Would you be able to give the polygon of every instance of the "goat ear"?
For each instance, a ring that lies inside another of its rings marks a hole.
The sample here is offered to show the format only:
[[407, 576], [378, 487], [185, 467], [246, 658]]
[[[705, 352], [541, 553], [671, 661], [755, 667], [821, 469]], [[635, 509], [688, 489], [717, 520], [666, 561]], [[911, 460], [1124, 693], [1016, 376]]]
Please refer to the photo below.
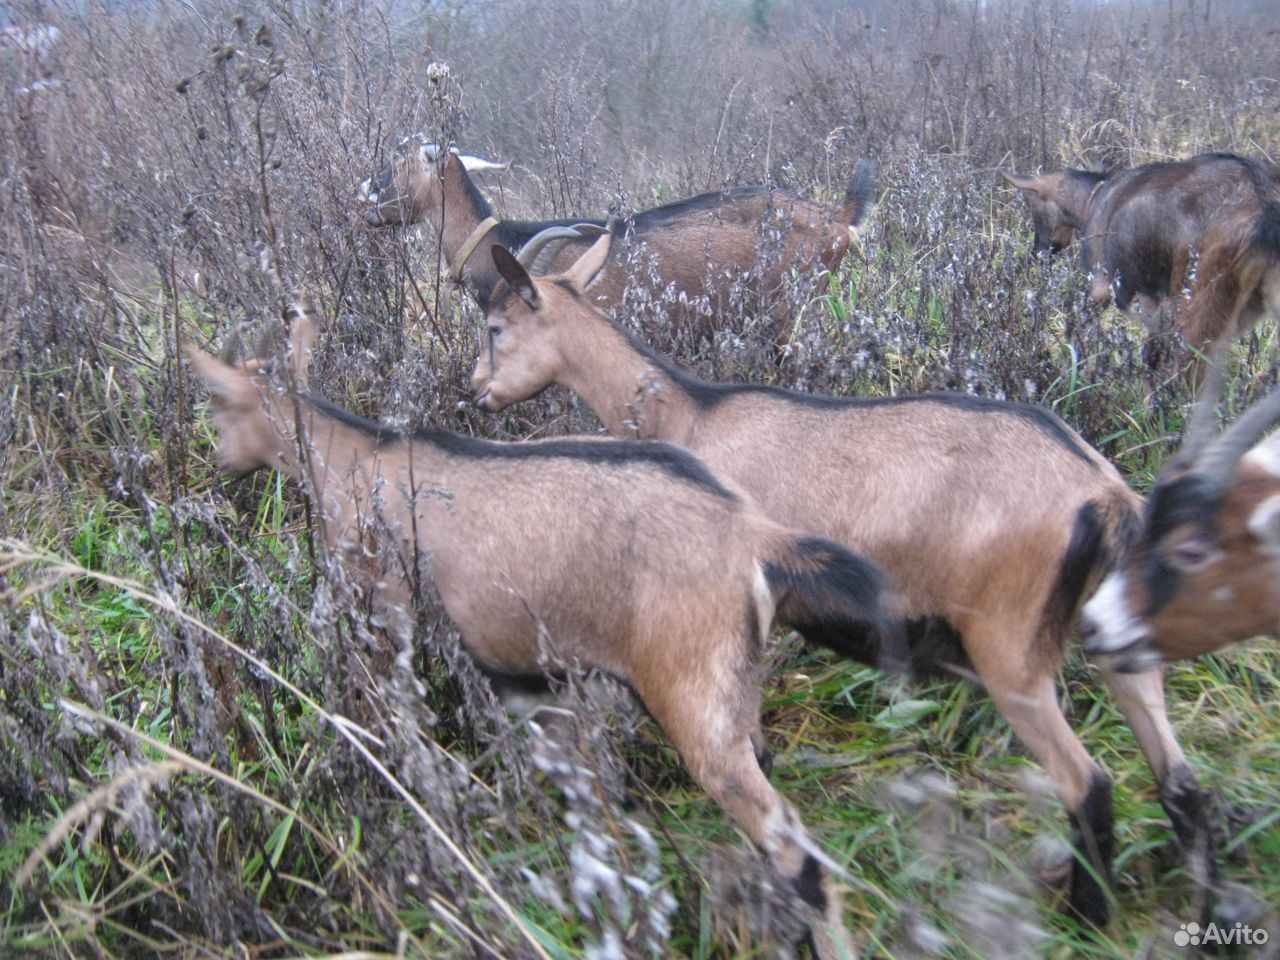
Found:
[[1043, 194], [1044, 190], [1042, 182], [1044, 178], [1039, 175], [1032, 175], [1001, 171], [1001, 176], [1012, 185], [1021, 190]]
[[597, 278], [607, 262], [613, 236], [612, 232], [605, 232], [595, 242], [563, 275], [578, 291], [586, 291]]
[[411, 138], [409, 142], [411, 146], [416, 146], [417, 158], [424, 163], [434, 162], [437, 158], [439, 154], [439, 147], [434, 143], [427, 141], [420, 134], [415, 138]]
[[307, 293], [301, 291], [286, 310], [286, 318], [290, 320], [289, 361], [295, 384], [301, 389], [308, 389], [307, 369], [314, 343], [319, 331], [317, 313], [313, 302]]
[[246, 371], [231, 366], [195, 347], [188, 344], [184, 349], [198, 377], [205, 385], [210, 392], [215, 407], [224, 407], [240, 402], [251, 402], [254, 395], [254, 390], [249, 375]]
[[491, 254], [498, 272], [511, 288], [530, 309], [537, 309], [539, 305], [538, 293], [530, 275], [513, 254], [502, 245], [494, 244], [491, 247]]
[[1019, 174], [1002, 173], [1006, 180], [1019, 189], [1028, 192], [1033, 193], [1048, 201], [1056, 201], [1064, 177], [1061, 172], [1043, 174]]
[[498, 171], [506, 171], [510, 166], [510, 161], [501, 163], [470, 155], [456, 154], [457, 158], [467, 172]]

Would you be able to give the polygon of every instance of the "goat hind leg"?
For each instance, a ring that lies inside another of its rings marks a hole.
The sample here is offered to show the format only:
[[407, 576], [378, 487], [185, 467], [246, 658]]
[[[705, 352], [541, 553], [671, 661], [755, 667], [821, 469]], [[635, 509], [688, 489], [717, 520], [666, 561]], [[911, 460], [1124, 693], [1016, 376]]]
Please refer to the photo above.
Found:
[[[711, 697], [706, 689], [683, 690], [668, 688], [654, 698], [639, 691], [651, 713], [683, 757], [693, 777], [765, 853], [779, 873], [788, 878], [810, 913], [810, 946], [818, 960], [845, 960], [856, 956], [844, 924], [841, 902], [819, 860], [807, 849], [811, 843], [794, 809], [772, 787], [759, 764], [753, 739], [758, 732], [759, 693], [744, 697], [739, 694]], [[742, 706], [735, 712], [729, 703], [754, 707], [754, 717]]]
[[715, 763], [698, 772], [697, 778], [707, 791], [764, 851], [779, 872], [790, 880], [797, 894], [811, 913], [808, 940], [811, 952], [819, 960], [852, 960], [856, 955], [844, 924], [843, 910], [826, 870], [808, 848], [812, 844], [796, 812], [771, 786], [757, 762], [749, 738], [741, 738], [737, 744], [718, 756]]

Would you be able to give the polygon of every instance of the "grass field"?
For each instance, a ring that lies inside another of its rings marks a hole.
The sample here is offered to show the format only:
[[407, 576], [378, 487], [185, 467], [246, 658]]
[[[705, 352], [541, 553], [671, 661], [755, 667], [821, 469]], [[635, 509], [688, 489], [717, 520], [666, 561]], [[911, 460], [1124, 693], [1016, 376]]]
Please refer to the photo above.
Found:
[[[465, 4], [414, 19], [385, 4], [279, 6], [267, 3], [195, 11], [161, 4], [148, 14], [77, 4], [23, 7], [21, 22], [58, 22], [63, 36], [49, 53], [7, 50], [0, 161], [5, 189], [0, 318], [0, 957], [722, 957], [787, 955], [798, 928], [793, 904], [756, 852], [687, 776], [670, 746], [621, 690], [570, 682], [578, 709], [569, 744], [508, 721], [437, 608], [424, 603], [414, 646], [389, 650], [356, 581], [325, 553], [299, 490], [274, 475], [217, 480], [203, 395], [177, 360], [178, 342], [269, 347], [286, 292], [303, 284], [317, 293], [326, 322], [314, 376], [326, 397], [373, 417], [510, 439], [598, 430], [592, 416], [558, 388], [495, 419], [461, 406], [482, 320], [472, 304], [439, 284], [431, 235], [365, 231], [354, 190], [403, 130], [424, 127], [522, 161], [481, 186], [507, 213], [534, 216], [644, 205], [708, 186], [777, 176], [780, 143], [793, 142], [795, 190], [830, 199], [861, 151], [878, 158], [880, 194], [860, 244], [821, 294], [796, 304], [792, 353], [775, 364], [764, 322], [744, 312], [711, 339], [670, 323], [660, 303], [643, 303], [633, 322], [644, 339], [707, 374], [853, 396], [951, 389], [1051, 405], [1145, 492], [1173, 449], [1191, 398], [1178, 375], [1143, 364], [1145, 332], [1118, 313], [1089, 306], [1074, 258], [1036, 259], [1024, 211], [995, 168], [1091, 159], [1125, 163], [1217, 147], [1265, 155], [1280, 145], [1274, 55], [1237, 52], [1268, 22], [1265, 10], [1133, 6], [1128, 27], [1110, 5], [1080, 5], [1073, 22], [1023, 6], [938, 5], [927, 37], [873, 4], [856, 14], [883, 28], [887, 53], [941, 49], [950, 59], [884, 69], [879, 88], [845, 89], [876, 51], [820, 4], [660, 5], [668, 19], [619, 8], [613, 37], [652, 37], [645, 64], [609, 64], [589, 15], [565, 28], [568, 6], [530, 6], [525, 37], [497, 29], [526, 15], [500, 4]], [[851, 927], [866, 957], [1176, 957], [1175, 933], [1199, 913], [1150, 772], [1093, 670], [1073, 648], [1061, 679], [1070, 722], [1115, 782], [1118, 900], [1106, 934], [1087, 933], [1060, 912], [1060, 889], [1042, 881], [1061, 866], [1069, 827], [1050, 785], [983, 694], [968, 684], [891, 681], [776, 634], [764, 711], [775, 782], [840, 869]], [[1280, 649], [1262, 640], [1168, 670], [1170, 715], [1198, 776], [1215, 797], [1224, 867], [1222, 920], [1268, 930], [1272, 940], [1238, 955], [1280, 957]], [[1238, 344], [1225, 409], [1234, 412], [1276, 384], [1275, 324], [1269, 321]], [[509, 65], [547, 34], [576, 52], [525, 91]], [[970, 48], [972, 75], [958, 69], [966, 30], [1013, 11], [1010, 38]], [[1091, 36], [1095, 59], [1079, 83], [1115, 86], [1101, 101], [1079, 100], [1073, 64]], [[682, 70], [710, 91], [682, 113], [669, 86]], [[728, 48], [760, 57], [755, 85], [718, 52]], [[1020, 99], [1038, 68], [1046, 79], [1037, 107]], [[426, 75], [428, 47], [457, 73]], [[800, 44], [824, 53], [798, 69]], [[37, 75], [61, 85], [21, 94]], [[849, 123], [822, 126], [820, 104]]]

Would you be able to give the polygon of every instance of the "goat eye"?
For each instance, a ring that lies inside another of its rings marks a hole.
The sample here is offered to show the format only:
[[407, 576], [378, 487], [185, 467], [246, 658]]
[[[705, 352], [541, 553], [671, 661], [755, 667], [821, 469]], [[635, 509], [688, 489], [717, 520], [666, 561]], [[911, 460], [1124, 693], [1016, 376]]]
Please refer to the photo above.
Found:
[[488, 333], [491, 338], [495, 338], [502, 332], [500, 327], [494, 326], [488, 326]]
[[1218, 552], [1208, 543], [1202, 540], [1197, 539], [1184, 541], [1171, 547], [1168, 554], [1170, 564], [1177, 569], [1184, 572], [1194, 572], [1207, 566], [1217, 558]]

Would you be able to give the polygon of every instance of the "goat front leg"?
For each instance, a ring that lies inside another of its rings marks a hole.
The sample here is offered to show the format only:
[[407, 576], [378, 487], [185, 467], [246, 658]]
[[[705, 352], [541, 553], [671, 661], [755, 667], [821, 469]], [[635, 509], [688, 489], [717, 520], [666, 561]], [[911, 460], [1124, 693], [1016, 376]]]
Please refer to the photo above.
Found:
[[1169, 722], [1165, 699], [1163, 666], [1135, 674], [1126, 674], [1103, 667], [1101, 671], [1104, 681], [1133, 732], [1157, 780], [1160, 801], [1171, 821], [1180, 845], [1185, 853], [1195, 884], [1202, 919], [1207, 922], [1211, 917], [1220, 878], [1218, 857], [1211, 826], [1211, 797], [1200, 786], [1186, 759]]
[[1093, 761], [1061, 712], [1052, 673], [1027, 668], [1023, 657], [1010, 657], [992, 635], [971, 632], [966, 638], [966, 648], [989, 695], [1011, 725], [1015, 733], [1039, 761], [1053, 781], [1070, 817], [1074, 855], [1069, 892], [1069, 909], [1081, 922], [1100, 929], [1106, 925], [1110, 911], [1111, 868], [1114, 855], [1114, 832], [1111, 782]]

